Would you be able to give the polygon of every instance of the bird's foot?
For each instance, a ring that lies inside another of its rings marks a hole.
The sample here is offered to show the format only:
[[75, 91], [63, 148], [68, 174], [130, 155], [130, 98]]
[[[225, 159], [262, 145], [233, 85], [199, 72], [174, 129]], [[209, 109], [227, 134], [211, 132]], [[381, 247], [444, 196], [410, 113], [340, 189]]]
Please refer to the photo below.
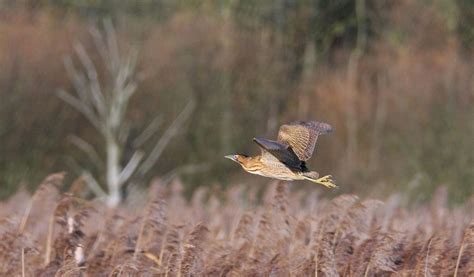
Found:
[[314, 182], [322, 185], [329, 188], [336, 188], [337, 186], [332, 179], [332, 177], [331, 175], [327, 175], [318, 179], [314, 180]]

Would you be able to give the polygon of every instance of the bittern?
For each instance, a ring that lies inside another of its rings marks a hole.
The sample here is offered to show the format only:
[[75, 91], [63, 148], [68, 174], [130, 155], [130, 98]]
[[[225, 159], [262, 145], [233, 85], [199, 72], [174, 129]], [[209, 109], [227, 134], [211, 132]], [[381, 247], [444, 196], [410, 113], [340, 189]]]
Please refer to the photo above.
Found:
[[329, 188], [336, 187], [331, 175], [327, 175], [323, 177], [319, 178], [319, 173], [315, 171], [311, 171], [307, 168], [306, 163], [312, 156], [318, 136], [332, 131], [332, 127], [326, 123], [311, 121], [306, 122], [302, 121], [299, 121], [283, 125], [279, 129], [277, 141], [261, 138], [255, 138], [253, 139], [261, 149], [261, 154], [253, 157], [241, 154], [224, 156], [234, 161], [241, 165], [244, 170], [250, 173], [272, 178], [289, 181], [296, 180], [306, 180], [323, 185]]

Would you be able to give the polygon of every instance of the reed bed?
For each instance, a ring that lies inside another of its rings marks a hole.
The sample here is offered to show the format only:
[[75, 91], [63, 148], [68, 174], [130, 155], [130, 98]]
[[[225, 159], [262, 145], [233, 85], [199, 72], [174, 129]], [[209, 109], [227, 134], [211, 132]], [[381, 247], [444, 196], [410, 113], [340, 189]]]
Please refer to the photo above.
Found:
[[448, 208], [446, 204], [446, 190], [439, 188], [431, 202], [409, 210], [401, 195], [393, 195], [383, 201], [372, 199], [361, 199], [354, 195], [340, 195], [332, 199], [326, 199], [317, 194], [323, 191], [316, 187], [312, 193], [295, 191], [290, 193], [291, 186], [285, 182], [271, 182], [260, 201], [255, 187], [235, 186], [225, 191], [198, 189], [189, 201], [183, 197], [182, 186], [178, 180], [167, 186], [154, 182], [145, 196], [129, 196], [136, 199], [112, 211], [98, 201], [89, 201], [81, 198], [81, 180], [77, 181], [66, 194], [58, 190], [65, 176], [60, 173], [48, 176], [33, 195], [21, 190], [0, 205], [0, 276], [474, 276], [474, 217], [473, 200], [462, 206]]

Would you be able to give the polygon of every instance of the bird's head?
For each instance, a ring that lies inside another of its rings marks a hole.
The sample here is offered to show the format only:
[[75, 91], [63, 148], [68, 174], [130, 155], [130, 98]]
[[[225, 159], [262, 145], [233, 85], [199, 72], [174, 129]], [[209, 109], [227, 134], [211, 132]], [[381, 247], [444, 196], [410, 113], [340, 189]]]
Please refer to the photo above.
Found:
[[243, 166], [244, 165], [245, 165], [249, 158], [247, 155], [239, 154], [236, 154], [232, 155], [228, 155], [224, 157], [227, 158]]

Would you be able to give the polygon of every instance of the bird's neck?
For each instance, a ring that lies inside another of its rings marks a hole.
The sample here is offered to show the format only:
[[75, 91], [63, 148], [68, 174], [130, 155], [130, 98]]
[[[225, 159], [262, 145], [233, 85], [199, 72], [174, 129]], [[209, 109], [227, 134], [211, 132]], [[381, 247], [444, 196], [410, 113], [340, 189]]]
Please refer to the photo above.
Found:
[[253, 157], [245, 157], [245, 158], [241, 160], [241, 164], [244, 169], [248, 171], [257, 170], [261, 167], [260, 156], [257, 156]]

